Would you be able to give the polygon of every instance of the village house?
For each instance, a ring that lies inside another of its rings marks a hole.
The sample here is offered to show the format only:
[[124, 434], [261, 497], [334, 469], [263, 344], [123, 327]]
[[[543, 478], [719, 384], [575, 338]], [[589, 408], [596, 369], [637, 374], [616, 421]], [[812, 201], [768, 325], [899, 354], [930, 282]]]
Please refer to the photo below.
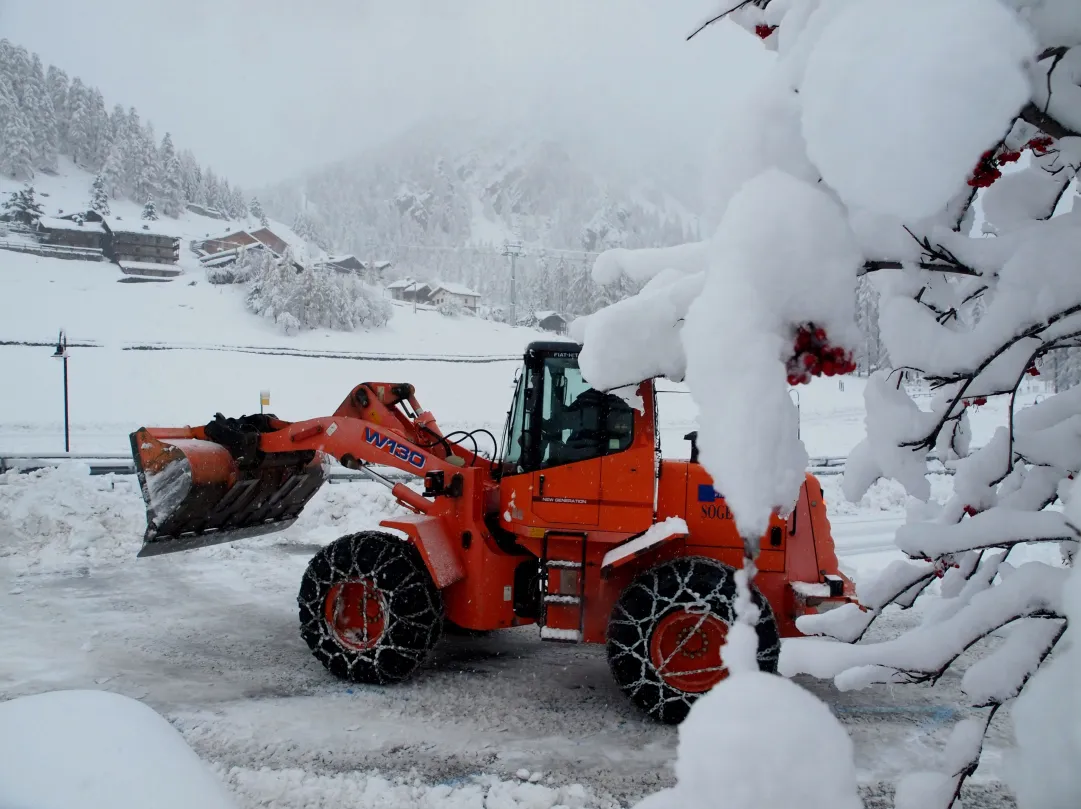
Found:
[[466, 310], [476, 313], [480, 298], [480, 294], [461, 284], [449, 282], [440, 282], [433, 286], [429, 295], [429, 303], [437, 306], [444, 305], [456, 305]]
[[180, 242], [178, 238], [150, 231], [150, 224], [143, 224], [140, 229], [134, 229], [119, 218], [105, 218], [95, 210], [58, 217], [41, 217], [34, 227], [41, 242], [51, 246], [98, 253], [119, 266], [124, 273], [132, 275], [145, 275], [165, 277], [179, 275], [181, 271], [178, 266]]
[[429, 284], [410, 278], [405, 278], [394, 281], [385, 288], [392, 299], [401, 301], [423, 303], [428, 303], [432, 289]]
[[554, 311], [535, 311], [521, 319], [520, 323], [527, 326], [541, 329], [559, 334], [565, 334], [567, 330], [568, 321], [566, 317], [559, 313]]

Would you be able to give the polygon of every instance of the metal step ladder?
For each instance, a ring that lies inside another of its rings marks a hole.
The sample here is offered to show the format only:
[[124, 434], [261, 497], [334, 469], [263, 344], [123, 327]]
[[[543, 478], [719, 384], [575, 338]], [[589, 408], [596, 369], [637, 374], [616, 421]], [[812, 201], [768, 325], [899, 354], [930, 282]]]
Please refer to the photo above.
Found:
[[542, 581], [541, 639], [555, 642], [576, 643], [582, 640], [584, 628], [584, 607], [586, 535], [577, 533], [550, 532], [543, 538], [541, 559]]

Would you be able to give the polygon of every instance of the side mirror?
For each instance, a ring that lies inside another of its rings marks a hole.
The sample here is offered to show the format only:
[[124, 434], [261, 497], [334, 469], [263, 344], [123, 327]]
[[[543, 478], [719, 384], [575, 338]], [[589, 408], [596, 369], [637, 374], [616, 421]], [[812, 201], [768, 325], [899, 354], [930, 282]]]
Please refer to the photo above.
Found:
[[691, 442], [691, 454], [690, 463], [698, 463], [698, 458], [699, 452], [697, 444], [698, 431], [692, 431], [685, 435], [684, 439]]

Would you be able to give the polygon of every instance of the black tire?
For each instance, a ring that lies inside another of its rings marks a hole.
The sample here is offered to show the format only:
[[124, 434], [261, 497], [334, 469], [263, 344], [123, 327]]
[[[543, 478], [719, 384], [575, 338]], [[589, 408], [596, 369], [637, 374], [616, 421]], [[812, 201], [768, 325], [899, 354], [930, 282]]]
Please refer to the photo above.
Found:
[[[298, 596], [301, 635], [317, 659], [334, 675], [345, 680], [371, 684], [389, 684], [405, 680], [414, 673], [440, 638], [444, 614], [442, 598], [416, 549], [406, 540], [380, 532], [362, 532], [340, 538], [324, 548], [311, 559], [303, 578]], [[328, 597], [335, 585], [361, 581], [379, 598], [381, 630], [376, 638], [365, 639], [365, 648], [352, 647], [327, 619]]]
[[[704, 693], [681, 690], [664, 679], [650, 657], [654, 631], [663, 619], [675, 613], [683, 613], [683, 607], [704, 607], [727, 627], [733, 622], [736, 591], [734, 569], [714, 560], [701, 557], [685, 557], [659, 565], [641, 574], [623, 591], [614, 608], [608, 626], [607, 654], [610, 668], [617, 683], [634, 704], [653, 719], [668, 724], [677, 724], [683, 721], [695, 701]], [[762, 611], [757, 628], [759, 643], [757, 656], [760, 670], [776, 673], [780, 647], [779, 631], [770, 604], [753, 585], [752, 598]]]

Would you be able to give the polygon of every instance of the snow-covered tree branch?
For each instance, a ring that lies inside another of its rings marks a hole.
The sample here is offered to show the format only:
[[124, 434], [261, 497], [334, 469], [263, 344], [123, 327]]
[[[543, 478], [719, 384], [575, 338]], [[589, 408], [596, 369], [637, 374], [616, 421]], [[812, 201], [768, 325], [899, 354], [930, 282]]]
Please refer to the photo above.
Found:
[[[1012, 781], [1022, 809], [1065, 806], [1081, 795], [1081, 742], [1067, 730], [1081, 722], [1081, 711], [1065, 684], [1081, 670], [1081, 644], [1071, 638], [1081, 620], [1081, 573], [1074, 571], [1081, 507], [1073, 478], [1081, 469], [1081, 394], [1076, 387], [1019, 410], [1016, 393], [1024, 380], [1077, 346], [1081, 330], [1081, 213], [1074, 210], [1081, 145], [1081, 9], [1074, 0], [753, 0], [726, 0], [705, 24], [739, 25], [774, 54], [769, 66], [726, 112], [714, 184], [722, 196], [717, 230], [706, 241], [666, 250], [606, 252], [595, 262], [594, 279], [603, 284], [623, 274], [645, 285], [640, 293], [576, 324], [586, 378], [602, 388], [657, 374], [685, 380], [699, 408], [701, 457], [746, 536], [760, 536], [772, 511], [792, 508], [807, 464], [787, 386], [849, 369], [858, 347], [854, 304], [860, 284], [876, 293], [875, 317], [891, 368], [876, 370], [866, 385], [866, 437], [848, 456], [844, 495], [856, 500], [880, 477], [897, 479], [917, 502], [896, 543], [911, 560], [893, 563], [876, 581], [858, 581], [859, 603], [799, 620], [805, 637], [785, 642], [781, 671], [832, 678], [842, 690], [884, 683], [935, 682], [971, 648], [979, 659], [964, 672], [964, 692], [987, 716], [958, 724], [945, 752], [941, 772], [910, 775], [897, 787], [897, 808], [943, 809], [953, 805], [979, 762], [983, 736], [1000, 707], [1010, 701], [1020, 758], [1033, 772]], [[887, 608], [911, 608], [921, 602], [923, 623], [892, 641], [868, 642], [868, 629]], [[972, 447], [969, 412], [996, 396], [1007, 398], [1006, 421], [984, 446]], [[931, 502], [926, 459], [932, 450], [954, 471], [952, 496], [944, 503]], [[902, 384], [901, 370], [920, 377], [933, 391], [929, 406], [921, 407]], [[1036, 732], [1037, 721], [1048, 722], [1056, 748]], [[1059, 559], [1040, 550], [1059, 546]]]

